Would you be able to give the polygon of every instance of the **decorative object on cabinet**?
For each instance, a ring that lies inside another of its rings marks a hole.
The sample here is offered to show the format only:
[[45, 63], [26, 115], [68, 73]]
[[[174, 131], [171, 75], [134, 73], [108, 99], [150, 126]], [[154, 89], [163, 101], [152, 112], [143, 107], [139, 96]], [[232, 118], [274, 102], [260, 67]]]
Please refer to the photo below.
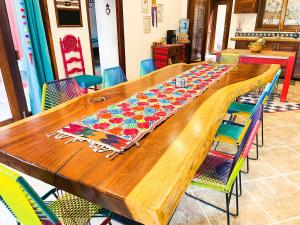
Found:
[[82, 23], [81, 6], [81, 1], [79, 0], [68, 1], [60, 0], [54, 0], [56, 16], [57, 24], [58, 27], [82, 27]]
[[260, 38], [256, 41], [255, 42], [251, 42], [248, 46], [251, 52], [255, 53], [259, 53], [262, 49], [264, 45], [265, 47], [265, 42], [264, 38]]
[[158, 4], [157, 7], [157, 20], [158, 22], [162, 22], [163, 20], [163, 15], [164, 13], [163, 8], [163, 4]]
[[176, 42], [177, 37], [176, 36], [176, 30], [167, 30], [167, 44], [175, 44]]
[[[67, 79], [69, 76], [74, 75], [76, 76], [73, 76], [76, 81], [81, 88], [85, 89], [86, 93], [89, 87], [99, 85], [102, 83], [102, 79], [100, 76], [88, 75], [85, 72], [85, 67], [84, 63], [80, 38], [76, 38], [75, 36], [71, 35], [67, 35], [62, 39], [60, 39], [60, 43], [63, 61], [65, 71]], [[79, 53], [79, 57], [74, 56], [74, 54], [78, 55]], [[79, 63], [81, 67], [76, 67]]]
[[257, 19], [256, 26], [256, 30], [262, 30], [285, 31], [294, 31], [300, 28], [300, 4], [299, 0], [260, 0], [259, 3]]
[[144, 33], [150, 33], [151, 31], [151, 17], [149, 16], [144, 16], [144, 22], [143, 20], [144, 28]]
[[235, 1], [234, 13], [236, 14], [249, 13], [257, 13], [258, 0], [237, 0], [239, 1]]
[[110, 15], [111, 11], [109, 4], [107, 2], [105, 11], [107, 15]]
[[189, 28], [189, 19], [180, 19], [179, 32], [179, 33], [184, 34], [188, 34]]
[[148, 0], [142, 0], [142, 13], [148, 13]]

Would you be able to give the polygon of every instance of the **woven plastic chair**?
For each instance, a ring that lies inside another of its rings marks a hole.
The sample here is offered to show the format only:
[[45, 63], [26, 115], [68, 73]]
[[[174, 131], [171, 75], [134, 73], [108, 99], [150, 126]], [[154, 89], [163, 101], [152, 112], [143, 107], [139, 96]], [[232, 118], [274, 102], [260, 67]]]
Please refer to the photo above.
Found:
[[229, 53], [221, 53], [219, 58], [218, 61], [219, 64], [238, 64], [240, 60], [240, 56], [239, 54]]
[[[226, 112], [229, 114], [233, 116], [234, 117], [240, 116], [241, 117], [248, 119], [255, 106], [255, 104], [243, 103], [237, 102], [233, 102], [230, 106], [228, 111]], [[281, 73], [281, 69], [280, 68], [274, 77], [268, 90], [265, 98], [262, 103], [263, 106], [271, 95], [276, 85]], [[262, 112], [261, 118], [262, 124], [262, 131], [261, 136], [262, 142], [261, 146], [263, 146], [264, 142], [264, 138], [263, 133], [264, 133], [263, 118], [263, 110]], [[258, 159], [258, 154], [257, 157], [252, 159]]]
[[58, 105], [63, 103], [67, 101], [82, 95], [85, 93], [83, 89], [81, 89], [77, 83], [74, 78], [65, 78], [67, 79], [58, 80], [51, 82], [45, 83], [43, 87], [42, 100], [42, 111], [47, 110]]
[[155, 71], [155, 67], [153, 59], [145, 59], [147, 60], [142, 60], [140, 63], [140, 76], [143, 76], [148, 74], [154, 71]]
[[117, 66], [118, 67], [109, 68], [104, 70], [103, 75], [103, 87], [106, 88], [111, 87], [116, 85], [127, 81], [126, 75], [124, 73], [121, 67]]
[[[25, 179], [5, 166], [0, 163], [0, 200], [16, 219], [18, 223], [25, 225], [83, 225], [87, 223], [93, 215], [100, 211], [102, 207], [77, 197], [68, 193], [62, 195], [48, 205], [38, 195], [26, 181]], [[104, 224], [110, 223], [110, 218], [108, 218]]]
[[[227, 224], [230, 224], [230, 215], [238, 216], [239, 212], [239, 208], [238, 197], [242, 194], [241, 181], [241, 176], [240, 172], [247, 158], [253, 142], [256, 135], [260, 126], [260, 110], [256, 110], [255, 115], [245, 134], [236, 154], [236, 155], [227, 154], [222, 152], [211, 150], [206, 158], [202, 164], [197, 171], [191, 183], [192, 186], [198, 186], [209, 189], [225, 193], [226, 201], [226, 210], [194, 196], [192, 194], [186, 193], [189, 196], [213, 207], [226, 213], [227, 215]], [[235, 184], [236, 208], [236, 213], [231, 213], [229, 209], [231, 198], [233, 191], [234, 184]], [[240, 195], [238, 191], [240, 185]], [[240, 181], [238, 183], [238, 176]]]
[[[219, 142], [217, 143], [221, 142], [231, 144], [237, 146], [238, 149], [244, 137], [248, 128], [252, 121], [254, 116], [259, 109], [260, 109], [260, 114], [262, 110], [262, 104], [266, 96], [271, 85], [272, 84], [268, 84], [265, 88], [259, 99], [253, 108], [253, 109], [250, 114], [250, 115], [245, 124], [239, 124], [234, 122], [228, 121], [223, 121], [216, 134], [214, 141]], [[256, 151], [258, 155], [258, 134], [256, 137]], [[249, 171], [249, 166], [248, 157], [247, 160], [247, 169], [246, 173], [250, 172]], [[261, 113], [260, 116], [261, 118]]]

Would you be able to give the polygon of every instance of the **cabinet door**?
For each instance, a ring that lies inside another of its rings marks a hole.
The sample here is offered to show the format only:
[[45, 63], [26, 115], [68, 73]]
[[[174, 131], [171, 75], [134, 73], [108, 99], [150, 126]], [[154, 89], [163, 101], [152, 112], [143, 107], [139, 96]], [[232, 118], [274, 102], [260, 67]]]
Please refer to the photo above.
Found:
[[257, 13], [257, 10], [258, 0], [236, 0], [235, 3], [234, 13]]
[[298, 48], [298, 43], [285, 43], [283, 42], [279, 44], [279, 50], [282, 51], [293, 52], [291, 51], [297, 52]]

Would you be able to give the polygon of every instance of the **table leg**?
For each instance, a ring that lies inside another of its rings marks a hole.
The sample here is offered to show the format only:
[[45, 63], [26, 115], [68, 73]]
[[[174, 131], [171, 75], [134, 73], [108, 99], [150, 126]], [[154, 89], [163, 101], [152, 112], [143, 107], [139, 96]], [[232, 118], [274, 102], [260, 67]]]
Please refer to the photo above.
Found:
[[286, 102], [288, 91], [290, 83], [290, 82], [293, 72], [295, 62], [295, 58], [294, 56], [290, 56], [288, 59], [288, 63], [287, 65], [286, 72], [284, 80], [283, 87], [281, 95], [281, 102]]

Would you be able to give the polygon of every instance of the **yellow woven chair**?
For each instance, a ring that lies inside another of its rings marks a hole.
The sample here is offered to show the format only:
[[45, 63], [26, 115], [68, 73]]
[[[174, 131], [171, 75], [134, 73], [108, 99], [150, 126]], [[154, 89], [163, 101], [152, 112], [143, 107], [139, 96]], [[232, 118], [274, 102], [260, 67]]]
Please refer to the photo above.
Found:
[[[43, 200], [50, 195], [48, 195], [43, 198], [39, 197], [38, 195], [26, 181], [24, 178], [4, 165], [0, 164], [0, 200], [4, 205], [12, 214], [19, 224], [26, 225], [84, 225], [98, 212], [102, 209], [102, 207], [68, 193], [63, 194], [56, 199], [55, 201], [51, 202], [47, 205]], [[110, 218], [108, 218], [101, 224], [106, 224], [110, 223]]]
[[221, 53], [220, 57], [218, 61], [219, 64], [238, 64], [240, 60], [240, 56], [239, 54], [229, 53]]

